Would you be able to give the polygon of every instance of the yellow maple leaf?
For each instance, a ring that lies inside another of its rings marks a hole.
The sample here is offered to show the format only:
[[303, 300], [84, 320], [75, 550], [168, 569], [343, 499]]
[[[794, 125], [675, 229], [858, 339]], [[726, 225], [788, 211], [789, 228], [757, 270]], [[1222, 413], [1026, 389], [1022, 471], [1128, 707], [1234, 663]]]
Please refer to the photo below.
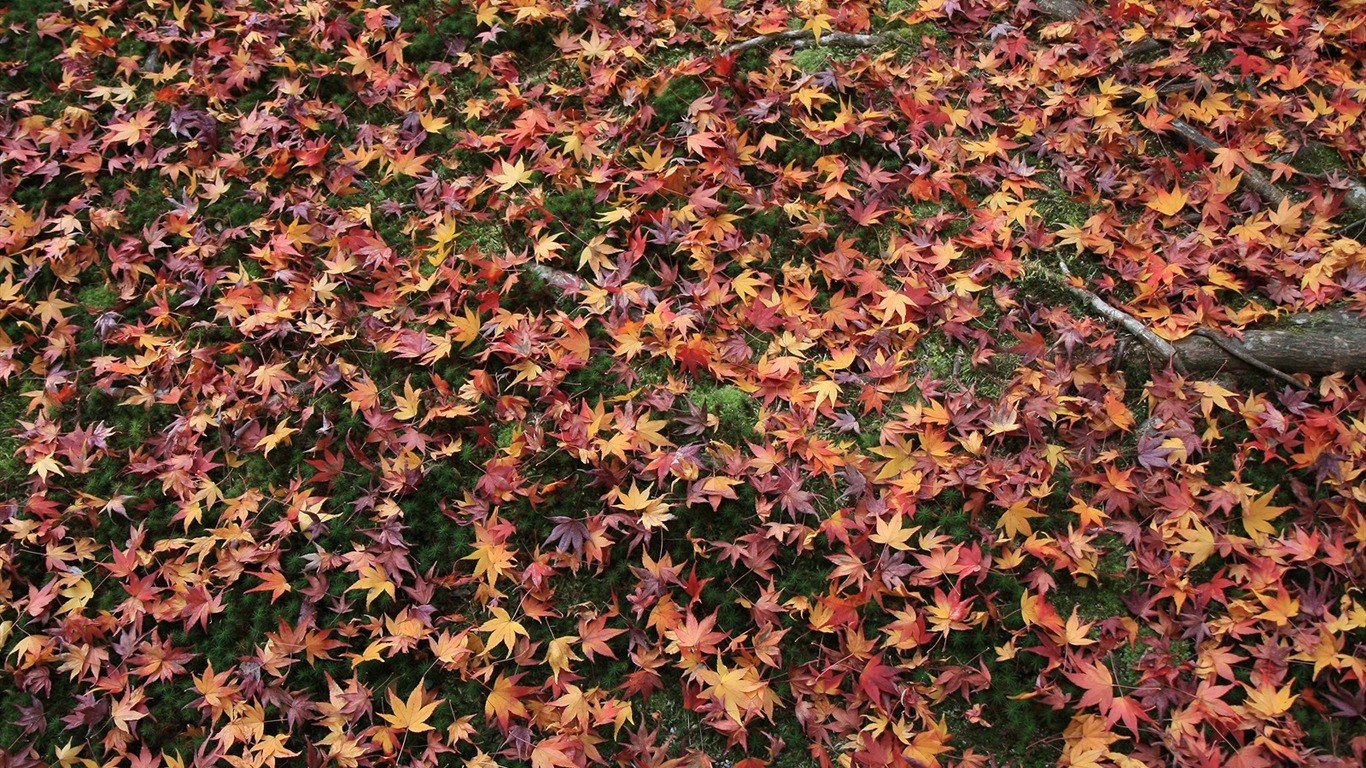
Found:
[[1066, 622], [1063, 633], [1063, 638], [1066, 645], [1077, 646], [1085, 646], [1095, 644], [1097, 640], [1087, 637], [1094, 622], [1082, 622], [1075, 607]]
[[1265, 543], [1267, 536], [1275, 532], [1275, 528], [1270, 522], [1291, 508], [1274, 506], [1269, 503], [1280, 486], [1276, 486], [1270, 491], [1258, 498], [1249, 502], [1245, 502], [1242, 516], [1244, 528], [1253, 541], [1259, 545]]
[[395, 599], [395, 584], [387, 578], [387, 573], [381, 565], [366, 565], [361, 570], [361, 577], [344, 591], [348, 592], [363, 589], [367, 590], [366, 607], [368, 608], [375, 598], [386, 593], [391, 599]]
[[648, 530], [656, 528], [664, 528], [667, 521], [674, 519], [674, 515], [669, 512], [669, 505], [657, 499], [649, 497], [650, 484], [643, 491], [633, 480], [631, 490], [622, 492], [618, 489], [618, 500], [613, 506], [631, 512], [640, 512], [642, 525]]
[[648, 412], [636, 420], [634, 428], [634, 438], [642, 440], [655, 447], [668, 447], [674, 444], [664, 436], [661, 431], [668, 423], [664, 420], [650, 420]]
[[420, 407], [420, 398], [422, 390], [414, 390], [409, 377], [404, 380], [404, 396], [395, 395], [395, 402], [400, 407], [393, 413], [394, 418], [400, 421], [410, 420], [418, 415]]
[[551, 641], [547, 648], [545, 661], [552, 668], [552, 679], [557, 680], [560, 673], [570, 670], [570, 662], [582, 659], [572, 650], [572, 644], [580, 640], [579, 636], [569, 635], [555, 638]]
[[1033, 533], [1029, 520], [1037, 518], [1044, 517], [1044, 515], [1032, 509], [1027, 500], [1020, 500], [1011, 505], [998, 521], [997, 528], [1003, 528], [1008, 538], [1013, 538], [1022, 532], [1027, 537]]
[[1184, 208], [1189, 200], [1188, 195], [1182, 190], [1178, 183], [1172, 191], [1159, 191], [1155, 193], [1154, 198], [1145, 204], [1149, 208], [1167, 216], [1174, 215]]
[[761, 276], [757, 275], [753, 270], [746, 269], [732, 279], [731, 286], [737, 297], [743, 302], [756, 297], [759, 291], [765, 284]]
[[392, 726], [413, 733], [420, 733], [434, 729], [427, 724], [427, 720], [444, 699], [438, 699], [424, 705], [425, 691], [424, 683], [420, 681], [418, 686], [411, 692], [405, 701], [398, 698], [390, 687], [387, 692], [393, 714], [381, 714], [382, 718]]
[[429, 112], [424, 111], [420, 115], [420, 122], [424, 130], [430, 133], [437, 134], [449, 126], [449, 121], [447, 118], [433, 115]]
[[510, 163], [505, 160], [501, 160], [498, 172], [491, 174], [489, 178], [499, 185], [499, 191], [507, 191], [517, 185], [531, 180], [532, 172], [527, 169], [523, 161], [519, 158], [515, 163]]
[[268, 456], [273, 449], [282, 443], [288, 445], [290, 441], [289, 437], [300, 430], [288, 426], [287, 420], [283, 420], [277, 426], [275, 430], [271, 434], [261, 437], [255, 445], [255, 449], [266, 448], [262, 456]]
[[1190, 568], [1198, 565], [1210, 557], [1216, 551], [1216, 543], [1213, 532], [1202, 524], [1196, 523], [1193, 528], [1181, 532], [1183, 541], [1175, 547], [1176, 551], [1190, 555]]
[[728, 716], [736, 723], [743, 724], [740, 709], [742, 705], [748, 709], [755, 696], [765, 686], [757, 678], [756, 669], [739, 666], [729, 670], [723, 662], [718, 660], [716, 670], [706, 669], [701, 670], [701, 677], [708, 687], [703, 694], [723, 704]]
[[811, 31], [815, 42], [819, 44], [821, 35], [823, 31], [832, 31], [833, 28], [831, 24], [832, 18], [830, 15], [823, 13], [814, 15], [805, 22], [802, 29]]
[[1263, 718], [1274, 718], [1288, 711], [1298, 697], [1298, 693], [1292, 695], [1292, 684], [1288, 683], [1279, 689], [1266, 685], [1255, 688], [1245, 685], [1247, 696], [1244, 706], [1251, 712]]
[[621, 252], [621, 249], [607, 243], [607, 236], [601, 234], [592, 238], [585, 246], [580, 253], [578, 268], [582, 269], [586, 264], [591, 267], [595, 275], [600, 277], [603, 271], [616, 271], [616, 264], [609, 258]]
[[558, 239], [560, 234], [556, 233], [541, 236], [534, 245], [534, 256], [537, 262], [547, 261], [553, 258], [566, 247]]
[[872, 448], [872, 452], [888, 460], [875, 479], [882, 480], [898, 476], [914, 468], [916, 463], [916, 458], [913, 453], [913, 449], [899, 436], [893, 435], [888, 442], [888, 444]]
[[841, 391], [839, 384], [828, 378], [822, 378], [805, 388], [805, 394], [815, 395], [815, 401], [812, 408], [820, 409], [822, 402], [828, 402], [832, 408], [839, 406], [839, 398]]
[[876, 523], [876, 532], [868, 538], [874, 542], [884, 544], [898, 550], [905, 551], [912, 549], [906, 542], [919, 530], [921, 526], [913, 526], [909, 528], [902, 528], [903, 518], [902, 512], [896, 512], [889, 520], [878, 519]]
[[495, 616], [479, 627], [481, 632], [490, 632], [489, 640], [486, 650], [490, 652], [501, 645], [507, 645], [509, 657], [514, 649], [517, 635], [530, 636], [522, 624], [512, 619], [507, 610], [500, 607], [494, 607], [490, 609]]
[[60, 476], [64, 475], [61, 465], [53, 454], [48, 454], [31, 463], [29, 469], [29, 474], [38, 474], [45, 482], [49, 474]]
[[475, 561], [474, 573], [475, 577], [486, 576], [490, 587], [495, 586], [498, 578], [503, 575], [515, 565], [515, 554], [501, 543], [485, 542], [476, 546], [475, 551], [461, 559]]

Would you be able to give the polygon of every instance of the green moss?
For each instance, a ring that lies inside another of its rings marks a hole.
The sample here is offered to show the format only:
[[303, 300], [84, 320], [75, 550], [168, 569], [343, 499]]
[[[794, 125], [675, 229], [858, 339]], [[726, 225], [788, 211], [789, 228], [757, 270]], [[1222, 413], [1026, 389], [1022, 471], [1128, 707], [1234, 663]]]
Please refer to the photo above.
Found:
[[996, 400], [1002, 396], [1020, 360], [1018, 356], [1005, 354], [996, 356], [985, 365], [974, 366], [972, 362], [972, 349], [948, 337], [942, 331], [936, 331], [917, 341], [914, 352], [917, 374], [926, 375], [948, 383], [950, 389], [957, 387], [971, 390], [985, 399]]
[[[943, 40], [948, 39], [950, 33], [942, 26], [927, 21], [917, 23], [912, 25], [908, 28], [907, 32], [915, 35], [926, 36], [936, 40]], [[901, 0], [892, 0], [898, 2]]]
[[1130, 579], [1108, 579], [1099, 583], [1083, 586], [1071, 581], [1062, 583], [1048, 597], [1060, 615], [1067, 618], [1074, 608], [1080, 617], [1087, 621], [1097, 621], [1116, 616], [1128, 616], [1129, 612], [1123, 602], [1124, 597], [1131, 592], [1135, 585]]
[[659, 727], [661, 741], [672, 740], [675, 747], [670, 753], [678, 757], [690, 752], [701, 752], [716, 761], [724, 759], [729, 751], [724, 741], [715, 730], [703, 724], [701, 716], [687, 709], [679, 692], [669, 689], [654, 694], [642, 709], [643, 722], [648, 727]]
[[811, 73], [823, 71], [829, 68], [832, 57], [831, 49], [826, 47], [809, 47], [798, 51], [793, 55], [792, 64], [804, 72]]
[[582, 239], [586, 236], [592, 237], [585, 230], [595, 230], [597, 226], [591, 223], [596, 214], [595, 192], [590, 187], [575, 187], [546, 196], [545, 207], [550, 216], [551, 222], [569, 231], [574, 231]]
[[[1084, 313], [1089, 310], [1078, 302], [1077, 298], [1065, 288], [1056, 263], [1050, 264], [1030, 258], [1022, 260], [1023, 271], [1014, 283], [1021, 293], [1044, 304], [1059, 306], [1073, 305], [1078, 312]], [[1067, 263], [1071, 270], [1075, 265], [1074, 258], [1070, 252], [1062, 251], [1054, 254]]]
[[706, 94], [706, 89], [701, 80], [695, 77], [673, 77], [661, 94], [652, 101], [651, 106], [655, 113], [657, 123], [666, 129], [683, 120], [691, 104]]
[[704, 387], [696, 387], [691, 394], [692, 401], [717, 417], [719, 436], [733, 440], [739, 438], [753, 440], [756, 436], [756, 425], [754, 405], [755, 401], [753, 396], [734, 386], [727, 385], [722, 387], [709, 389]]
[[[1060, 736], [1070, 719], [1065, 712], [1052, 710], [1033, 699], [1014, 698], [1037, 691], [1037, 676], [1042, 663], [1034, 654], [1020, 653], [1012, 662], [993, 665], [991, 686], [973, 693], [971, 704], [980, 705], [983, 716], [991, 725], [970, 723], [962, 714], [970, 704], [961, 698], [950, 699], [940, 706], [950, 733], [954, 735], [954, 746], [960, 750], [970, 749], [992, 756], [1002, 765], [1039, 767], [1055, 765], [1060, 752]], [[992, 654], [990, 640], [977, 633], [961, 633], [967, 645], [957, 650], [955, 657], [969, 659], [978, 653]]]
[[477, 249], [481, 254], [490, 255], [501, 255], [506, 247], [501, 227], [497, 224], [492, 222], [473, 222], [458, 233], [455, 242], [457, 252], [473, 247]]
[[1046, 186], [1045, 190], [1039, 191], [1034, 208], [1049, 228], [1055, 230], [1065, 226], [1080, 227], [1097, 211], [1096, 207], [1079, 201], [1063, 189], [1060, 177], [1052, 171], [1047, 171], [1038, 175], [1038, 181]]
[[1319, 175], [1335, 171], [1349, 170], [1350, 166], [1343, 159], [1338, 151], [1324, 144], [1316, 142], [1306, 142], [1294, 156], [1293, 165], [1299, 170], [1312, 174]]

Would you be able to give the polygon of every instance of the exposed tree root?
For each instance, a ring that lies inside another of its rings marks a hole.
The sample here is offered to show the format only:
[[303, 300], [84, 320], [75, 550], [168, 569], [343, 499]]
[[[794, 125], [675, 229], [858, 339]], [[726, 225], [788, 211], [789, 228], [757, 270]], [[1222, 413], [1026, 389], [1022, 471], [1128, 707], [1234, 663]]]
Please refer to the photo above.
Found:
[[811, 30], [792, 30], [753, 37], [731, 45], [721, 51], [722, 55], [731, 55], [751, 48], [782, 43], [790, 43], [796, 46], [815, 44], [823, 46], [861, 48], [870, 47], [901, 39], [893, 33], [861, 34], [842, 32], [826, 32], [817, 39]]
[[[1209, 329], [1198, 329], [1186, 338], [1173, 342], [1161, 338], [1136, 317], [1109, 303], [1092, 292], [1065, 279], [1062, 285], [1098, 315], [1116, 325], [1141, 342], [1148, 352], [1146, 356], [1160, 362], [1173, 361], [1179, 369], [1189, 373], [1213, 373], [1229, 369], [1252, 371], [1272, 377], [1296, 389], [1308, 388], [1290, 372], [1323, 375], [1339, 372], [1351, 373], [1366, 372], [1366, 320], [1344, 311], [1326, 310], [1293, 315], [1274, 328], [1249, 330], [1242, 333], [1241, 340], [1225, 336]], [[1065, 264], [1058, 264], [1065, 278], [1072, 277]]]
[[[1293, 315], [1270, 328], [1245, 330], [1237, 340], [1205, 330], [1173, 344], [1184, 367], [1191, 372], [1210, 372], [1231, 367], [1255, 370], [1285, 380], [1284, 372], [1324, 375], [1340, 372], [1349, 374], [1366, 372], [1366, 320], [1347, 312], [1323, 310]], [[1268, 367], [1279, 373], [1270, 373]]]

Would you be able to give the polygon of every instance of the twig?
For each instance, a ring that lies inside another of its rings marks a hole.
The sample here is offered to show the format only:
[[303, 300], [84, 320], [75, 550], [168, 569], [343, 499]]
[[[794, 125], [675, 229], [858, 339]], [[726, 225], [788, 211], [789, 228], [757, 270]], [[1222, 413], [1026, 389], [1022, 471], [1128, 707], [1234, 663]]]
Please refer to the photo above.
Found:
[[1261, 372], [1272, 376], [1301, 391], [1308, 391], [1308, 387], [1287, 373], [1264, 362], [1242, 349], [1234, 345], [1226, 338], [1217, 333], [1203, 328], [1193, 330], [1192, 334], [1207, 339], [1216, 345], [1226, 354]]
[[585, 283], [583, 279], [574, 274], [536, 262], [530, 262], [525, 265], [526, 271], [549, 284], [563, 293], [570, 294], [583, 290]]
[[[1135, 317], [1113, 306], [1085, 288], [1073, 285], [1064, 279], [1063, 285], [1070, 293], [1087, 303], [1098, 314], [1116, 324], [1144, 343], [1159, 357], [1168, 360], [1177, 360], [1176, 350], [1170, 343], [1158, 336]], [[1064, 276], [1068, 278], [1072, 276], [1065, 263], [1059, 259], [1059, 266]]]
[[[1260, 171], [1251, 167], [1243, 167], [1243, 177], [1249, 186], [1268, 204], [1278, 206], [1287, 198], [1286, 194], [1278, 188]], [[1171, 125], [1174, 131], [1192, 145], [1210, 152], [1226, 149], [1222, 144], [1210, 138], [1186, 121], [1177, 118], [1172, 120]]]
[[811, 30], [792, 30], [753, 37], [731, 45], [721, 51], [721, 55], [729, 55], [760, 46], [789, 42], [798, 45], [813, 43], [824, 46], [837, 47], [872, 47], [894, 39], [899, 39], [899, 35], [889, 32], [874, 34], [861, 34], [842, 32], [826, 32], [817, 38]]

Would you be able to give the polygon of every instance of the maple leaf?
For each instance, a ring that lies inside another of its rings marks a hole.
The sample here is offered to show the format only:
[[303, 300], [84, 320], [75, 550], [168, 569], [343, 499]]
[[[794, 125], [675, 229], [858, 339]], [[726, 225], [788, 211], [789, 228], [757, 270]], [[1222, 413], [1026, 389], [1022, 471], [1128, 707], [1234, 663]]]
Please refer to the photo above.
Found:
[[832, 18], [830, 15], [823, 13], [813, 14], [804, 24], [802, 28], [807, 31], [811, 31], [816, 44], [819, 45], [822, 32], [830, 31], [834, 30], [831, 24]]
[[1188, 195], [1177, 185], [1170, 191], [1160, 190], [1155, 193], [1153, 199], [1145, 203], [1146, 207], [1167, 216], [1173, 216], [1185, 207], [1189, 200]]
[[529, 713], [522, 702], [521, 698], [535, 689], [531, 687], [516, 685], [523, 675], [517, 674], [509, 677], [499, 673], [486, 699], [485, 706], [486, 719], [497, 722], [501, 730], [506, 733], [512, 717], [526, 718]]
[[150, 715], [146, 708], [146, 697], [141, 689], [134, 689], [127, 692], [114, 703], [110, 711], [114, 724], [117, 729], [126, 733], [131, 733], [135, 730], [137, 722]]
[[716, 669], [702, 668], [700, 672], [701, 679], [707, 686], [704, 695], [722, 704], [728, 716], [737, 724], [744, 724], [740, 711], [742, 706], [748, 711], [750, 704], [754, 701], [755, 695], [765, 687], [757, 678], [757, 672], [754, 668], [741, 666], [729, 669], [723, 661], [718, 660]]
[[554, 638], [547, 646], [545, 661], [552, 669], [552, 680], [558, 680], [560, 673], [570, 671], [570, 662], [582, 659], [572, 650], [572, 644], [579, 641], [580, 637], [571, 635]]
[[576, 740], [566, 734], [539, 741], [532, 750], [531, 759], [532, 768], [575, 768], [579, 763], [568, 753], [573, 750]]
[[433, 730], [433, 727], [426, 722], [444, 699], [437, 699], [429, 703], [424, 704], [426, 693], [424, 681], [420, 681], [405, 700], [400, 700], [390, 687], [387, 692], [392, 714], [381, 714], [381, 717], [393, 727], [413, 733], [420, 733]]
[[1247, 693], [1245, 708], [1256, 716], [1268, 719], [1278, 717], [1288, 711], [1300, 695], [1292, 693], [1294, 683], [1287, 683], [1279, 688], [1264, 683], [1254, 688], [1247, 684], [1243, 686]]
[[1075, 607], [1067, 620], [1061, 633], [1063, 643], [1072, 646], [1086, 646], [1094, 644], [1098, 641], [1087, 636], [1094, 624], [1090, 622], [1082, 622]]
[[417, 155], [415, 149], [409, 149], [394, 155], [390, 160], [390, 170], [388, 175], [392, 177], [400, 175], [417, 177], [427, 172], [425, 162], [434, 156], [425, 154]]
[[883, 457], [888, 460], [879, 472], [875, 479], [880, 481], [901, 475], [914, 468], [917, 462], [914, 449], [899, 436], [893, 435], [888, 443], [872, 448], [872, 452]]
[[833, 379], [821, 378], [806, 388], [805, 393], [816, 395], [813, 405], [814, 409], [820, 409], [823, 402], [831, 408], [838, 407], [841, 393], [840, 387]]
[[577, 630], [580, 636], [580, 647], [589, 661], [594, 661], [597, 655], [602, 655], [608, 658], [616, 658], [615, 654], [608, 645], [606, 641], [624, 633], [624, 629], [614, 629], [606, 627], [609, 615], [580, 616]]
[[249, 571], [248, 573], [262, 580], [260, 584], [245, 591], [249, 593], [271, 591], [271, 604], [274, 604], [277, 599], [284, 594], [292, 591], [292, 587], [289, 583], [285, 574], [279, 571]]
[[1182, 541], [1175, 547], [1176, 551], [1184, 553], [1190, 556], [1190, 566], [1193, 567], [1207, 560], [1217, 549], [1217, 543], [1213, 533], [1209, 528], [1197, 522], [1193, 527], [1181, 531]]
[[912, 548], [906, 543], [920, 528], [920, 526], [914, 526], [903, 528], [903, 515], [899, 510], [888, 519], [879, 518], [876, 523], [876, 532], [868, 537], [871, 541], [889, 546], [896, 550], [907, 551]]
[[726, 499], [734, 500], [738, 498], [734, 490], [735, 486], [741, 485], [742, 481], [737, 479], [718, 475], [714, 475], [693, 484], [689, 492], [688, 503], [695, 503], [704, 500], [708, 502], [714, 511], [718, 510], [722, 501]]
[[529, 634], [522, 624], [512, 619], [508, 611], [500, 607], [493, 607], [489, 610], [494, 614], [494, 618], [487, 621], [479, 627], [480, 631], [491, 633], [485, 650], [490, 652], [502, 645], [506, 645], [509, 657], [513, 652], [517, 635], [529, 637]]
[[530, 181], [534, 172], [528, 170], [522, 160], [518, 158], [514, 164], [501, 159], [498, 172], [490, 172], [490, 179], [499, 185], [497, 190], [505, 192], [516, 186]]
[[113, 143], [121, 142], [129, 144], [143, 143], [148, 139], [148, 131], [155, 119], [155, 113], [150, 109], [144, 109], [133, 115], [110, 124], [105, 139], [106, 146]]
[[254, 446], [255, 450], [264, 448], [263, 456], [268, 456], [272, 450], [282, 444], [289, 444], [291, 435], [299, 432], [297, 428], [288, 427], [288, 420], [282, 420], [276, 427], [273, 432], [260, 438]]
[[618, 499], [614, 506], [629, 512], [638, 512], [643, 526], [647, 531], [657, 528], [666, 528], [667, 521], [674, 519], [674, 515], [668, 512], [669, 506], [658, 499], [651, 499], [648, 492], [652, 486], [648, 486], [643, 490], [633, 481], [630, 491], [624, 492], [617, 490]]
[[486, 576], [490, 587], [495, 586], [498, 578], [509, 572], [515, 566], [515, 554], [503, 544], [485, 541], [478, 544], [473, 552], [461, 559], [475, 561], [474, 574], [476, 578]]
[[1270, 522], [1291, 508], [1274, 506], [1270, 503], [1280, 486], [1276, 486], [1266, 493], [1254, 500], [1244, 502], [1242, 516], [1242, 520], [1244, 528], [1253, 541], [1259, 545], [1265, 544], [1268, 536], [1276, 531], [1275, 526]]
[[379, 406], [379, 393], [378, 388], [374, 381], [367, 375], [362, 374], [360, 380], [352, 385], [352, 390], [344, 395], [344, 399], [349, 403], [353, 414], [361, 410], [369, 411]]
[[707, 656], [720, 652], [719, 644], [728, 637], [723, 633], [714, 630], [716, 619], [715, 613], [699, 620], [689, 611], [683, 623], [668, 630], [665, 634], [666, 639], [671, 640], [664, 650], [669, 653], [679, 653], [685, 651], [695, 657]]
[[1114, 680], [1108, 667], [1094, 661], [1087, 661], [1078, 666], [1076, 672], [1066, 672], [1066, 677], [1084, 691], [1080, 702], [1081, 706], [1097, 706], [1102, 713], [1108, 713], [1114, 701]]
[[375, 599], [381, 595], [387, 594], [392, 601], [396, 596], [394, 583], [390, 580], [383, 566], [376, 564], [367, 564], [360, 570], [361, 575], [353, 585], [347, 587], [346, 591], [367, 589], [366, 602], [367, 609]]
[[420, 401], [422, 390], [415, 390], [411, 384], [411, 377], [406, 377], [404, 383], [404, 392], [402, 396], [395, 395], [395, 400], [398, 407], [394, 413], [394, 418], [400, 421], [408, 421], [417, 416], [420, 411]]
[[585, 265], [590, 266], [595, 275], [600, 279], [604, 271], [615, 271], [616, 265], [608, 258], [623, 251], [607, 242], [607, 235], [599, 234], [590, 239], [581, 252], [577, 268], [582, 269]]
[[1022, 499], [1012, 504], [1002, 515], [997, 524], [997, 528], [1003, 528], [1008, 538], [1013, 538], [1022, 533], [1026, 536], [1032, 535], [1032, 527], [1029, 521], [1033, 519], [1045, 517], [1042, 513], [1035, 511], [1030, 505], [1030, 501]]

